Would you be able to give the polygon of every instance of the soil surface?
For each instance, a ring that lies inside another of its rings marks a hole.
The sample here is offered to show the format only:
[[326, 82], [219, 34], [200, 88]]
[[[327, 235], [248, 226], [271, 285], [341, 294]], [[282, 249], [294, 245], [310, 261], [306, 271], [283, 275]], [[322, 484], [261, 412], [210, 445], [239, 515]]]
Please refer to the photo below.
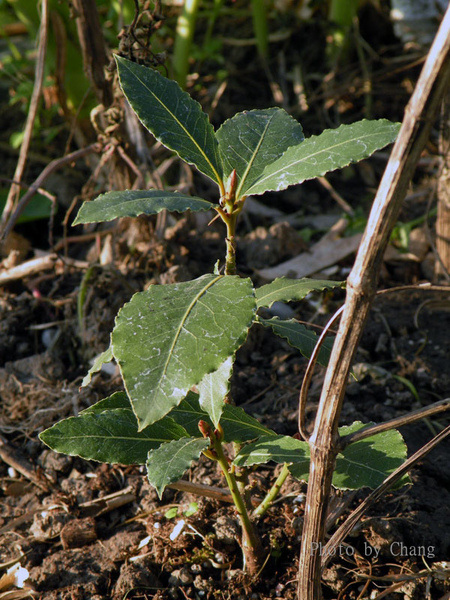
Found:
[[[18, 561], [29, 573], [22, 596], [54, 600], [295, 599], [306, 484], [289, 478], [277, 501], [257, 524], [267, 559], [257, 578], [246, 575], [239, 545], [239, 527], [232, 505], [168, 488], [160, 501], [141, 467], [100, 464], [55, 453], [44, 447], [37, 437], [42, 430], [122, 388], [120, 377], [115, 367], [95, 375], [90, 386], [80, 389], [81, 382], [94, 357], [106, 348], [118, 309], [137, 291], [149, 285], [185, 281], [213, 271], [215, 262], [224, 256], [224, 231], [217, 222], [207, 225], [213, 215], [200, 215], [125, 220], [83, 232], [90, 235], [57, 245], [65, 238], [60, 216], [55, 219], [52, 246], [48, 246], [48, 228], [36, 222], [15, 227], [17, 237], [1, 268], [4, 273], [24, 260], [56, 248], [62, 257], [52, 269], [12, 280], [0, 288], [0, 563], [3, 568]], [[432, 139], [421, 162], [400, 218], [403, 223], [425, 216], [410, 235], [408, 248], [399, 248], [398, 237], [393, 240], [382, 267], [380, 289], [400, 288], [376, 297], [357, 353], [342, 412], [341, 423], [386, 421], [450, 396], [449, 350], [450, 306], [448, 291], [408, 287], [431, 280], [434, 261], [429, 198], [438, 175], [436, 139]], [[389, 492], [362, 518], [323, 573], [324, 599], [442, 600], [450, 597], [450, 445], [444, 442], [412, 468], [410, 485]], [[305, 38], [316, 52], [318, 36], [325, 40], [323, 30], [315, 20], [307, 26], [297, 25], [283, 41], [273, 43], [272, 88], [255, 67], [256, 51], [232, 45], [227, 56], [228, 84], [216, 107], [214, 101], [216, 90], [202, 69], [191, 90], [212, 114], [215, 126], [239, 110], [276, 104], [269, 90], [280, 89], [284, 102], [310, 135], [325, 127], [362, 118], [367, 108], [361, 64], [356, 58], [326, 80], [308, 79], [307, 96], [314, 108], [301, 107], [294, 66], [299, 63], [306, 71], [319, 60], [305, 50]], [[253, 200], [241, 220], [237, 242], [239, 274], [252, 277], [257, 286], [265, 282], [260, 271], [304, 253], [306, 257], [344, 213], [329, 190], [317, 181]], [[296, 435], [298, 394], [307, 363], [291, 346], [258, 325], [238, 353], [232, 383], [233, 401], [264, 424], [285, 435]], [[361, 33], [375, 49], [368, 59], [374, 73], [370, 116], [400, 119], [425, 51], [417, 47], [404, 52], [382, 13], [361, 14]], [[351, 240], [359, 233], [388, 157], [387, 150], [360, 165], [329, 175], [331, 185], [353, 208], [340, 235]], [[344, 290], [277, 307], [280, 316], [294, 317], [315, 327], [324, 326], [344, 299]], [[448, 424], [441, 415], [401, 429], [411, 455]], [[356, 493], [335, 491], [330, 506], [329, 535], [370, 492], [364, 488]], [[209, 182], [173, 161], [168, 181], [214, 201]], [[330, 261], [307, 275], [345, 281], [353, 263], [354, 249], [335, 260], [330, 239]], [[224, 488], [223, 476], [203, 458], [185, 476], [191, 482]], [[269, 465], [251, 472], [250, 483], [254, 496], [261, 499], [275, 480], [280, 467]], [[84, 168], [51, 183], [57, 190], [66, 183], [64, 213], [76, 195], [83, 199]], [[312, 426], [325, 369], [315, 369], [307, 406], [308, 428]], [[366, 23], [375, 17], [383, 20], [377, 38]], [[169, 159], [166, 152], [152, 149], [156, 166]], [[82, 314], [79, 310], [80, 289], [84, 290]]]

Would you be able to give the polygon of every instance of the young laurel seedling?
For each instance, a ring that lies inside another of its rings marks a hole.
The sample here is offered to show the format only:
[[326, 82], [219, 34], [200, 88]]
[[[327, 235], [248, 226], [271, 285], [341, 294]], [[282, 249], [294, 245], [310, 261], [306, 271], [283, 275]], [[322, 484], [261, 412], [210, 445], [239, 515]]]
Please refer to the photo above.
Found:
[[[206, 274], [190, 282], [154, 286], [133, 296], [117, 315], [109, 349], [99, 356], [82, 384], [88, 384], [92, 375], [113, 358], [118, 362], [126, 392], [117, 392], [74, 417], [61, 421], [40, 435], [41, 440], [56, 451], [108, 463], [146, 464], [149, 481], [161, 496], [166, 486], [178, 480], [202, 453], [220, 466], [233, 499], [242, 528], [241, 544], [247, 570], [254, 575], [261, 566], [262, 553], [254, 522], [267, 509], [289, 472], [303, 481], [308, 479], [309, 449], [307, 442], [276, 434], [230, 402], [230, 383], [235, 355], [254, 323], [261, 324], [286, 340], [306, 356], [310, 356], [317, 341], [316, 335], [295, 321], [258, 316], [258, 309], [271, 306], [275, 301], [301, 300], [310, 292], [340, 286], [338, 282], [279, 279], [255, 289], [250, 279], [236, 276], [235, 241], [236, 224], [247, 197], [285, 188], [365, 158], [394, 140], [400, 126], [385, 120], [358, 122], [305, 139], [300, 124], [279, 107], [240, 113], [227, 120], [216, 133], [197, 102], [158, 72], [117, 56], [117, 63], [122, 90], [143, 124], [162, 143], [215, 182], [220, 190], [219, 204], [197, 197], [161, 190], [110, 192], [82, 205], [74, 224], [108, 221], [113, 219], [167, 211], [216, 211], [226, 226], [226, 257], [224, 274]], [[399, 432], [391, 431], [354, 443], [338, 456], [333, 484], [342, 488], [375, 487], [406, 458], [406, 450]], [[248, 466], [274, 461], [285, 465], [261, 506], [253, 510], [245, 485]], [[319, 362], [326, 365], [330, 350], [330, 342], [320, 350]], [[341, 433], [345, 435], [363, 426], [356, 422]]]

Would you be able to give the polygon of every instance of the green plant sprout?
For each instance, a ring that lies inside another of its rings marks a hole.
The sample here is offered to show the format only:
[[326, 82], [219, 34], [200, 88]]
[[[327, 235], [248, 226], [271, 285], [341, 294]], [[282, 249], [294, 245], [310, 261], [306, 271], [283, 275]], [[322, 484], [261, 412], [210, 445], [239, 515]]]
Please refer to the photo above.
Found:
[[350, 39], [349, 34], [352, 24], [358, 12], [361, 2], [360, 0], [331, 0], [329, 8], [328, 19], [330, 24], [334, 25], [334, 30], [331, 37], [331, 42], [328, 43], [327, 52], [331, 63], [335, 63], [337, 58], [342, 52], [346, 52], [349, 46]]
[[[200, 4], [200, 0], [185, 0], [182, 11], [177, 21], [176, 32], [172, 60], [172, 64], [175, 78], [181, 87], [185, 87], [187, 77], [189, 70], [189, 58], [192, 54], [191, 50]], [[267, 13], [264, 0], [251, 0], [251, 9], [253, 28], [255, 35], [257, 48], [260, 56], [265, 59], [267, 56], [269, 40], [267, 18]], [[209, 19], [204, 44], [210, 44], [212, 30], [214, 23], [219, 15], [223, 4], [223, 0], [214, 0], [212, 14]], [[233, 12], [237, 11], [234, 7]]]
[[[298, 301], [311, 292], [341, 287], [339, 282], [280, 278], [255, 289], [250, 278], [236, 275], [236, 224], [248, 196], [283, 189], [363, 159], [395, 140], [400, 125], [385, 120], [357, 122], [305, 139], [301, 125], [280, 107], [238, 113], [215, 131], [199, 105], [173, 81], [166, 79], [159, 72], [116, 56], [122, 90], [141, 121], [158, 140], [217, 184], [220, 196], [219, 202], [165, 190], [112, 191], [82, 205], [74, 224], [109, 221], [121, 217], [156, 214], [165, 209], [178, 212], [214, 210], [226, 227], [226, 255], [223, 275], [218, 268], [192, 281], [165, 285], [152, 285], [145, 291], [136, 293], [117, 314], [109, 348], [98, 357], [82, 383], [86, 386], [103, 364], [116, 359], [126, 389], [115, 393], [73, 417], [63, 420], [40, 434], [40, 440], [56, 451], [102, 462], [146, 465], [148, 478], [161, 497], [166, 487], [181, 479], [185, 472], [202, 454], [218, 464], [229, 488], [241, 526], [244, 566], [252, 576], [260, 573], [264, 555], [255, 522], [270, 506], [289, 473], [301, 480], [308, 480], [309, 443], [273, 432], [231, 402], [230, 383], [236, 352], [245, 341], [251, 326], [258, 322], [310, 358], [319, 338], [294, 319], [264, 318], [257, 310], [271, 307], [275, 301]], [[406, 447], [398, 431], [387, 431], [349, 445], [337, 458], [333, 481], [334, 486], [346, 489], [376, 486], [406, 459]], [[273, 461], [284, 466], [260, 506], [253, 507], [246, 484], [249, 467]], [[328, 339], [317, 354], [319, 363], [327, 365], [332, 342]], [[365, 425], [358, 422], [341, 429], [342, 436], [356, 431]]]

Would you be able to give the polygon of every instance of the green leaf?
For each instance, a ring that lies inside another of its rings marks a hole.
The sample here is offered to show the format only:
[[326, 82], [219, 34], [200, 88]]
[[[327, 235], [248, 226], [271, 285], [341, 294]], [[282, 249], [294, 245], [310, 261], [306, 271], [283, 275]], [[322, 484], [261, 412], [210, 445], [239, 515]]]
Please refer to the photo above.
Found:
[[237, 466], [241, 467], [273, 461], [281, 464], [286, 463], [298, 462], [303, 458], [309, 465], [309, 460], [310, 454], [308, 442], [298, 440], [292, 437], [280, 435], [262, 437], [243, 447], [233, 462]]
[[211, 426], [213, 424], [207, 413], [200, 408], [199, 400], [199, 396], [197, 393], [190, 391], [180, 404], [172, 409], [169, 414], [176, 422], [184, 427], [190, 437], [203, 437], [199, 430], [198, 423], [201, 420], [206, 420]]
[[344, 286], [346, 282], [341, 282], [322, 280], [316, 280], [305, 278], [297, 280], [283, 277], [274, 280], [274, 281], [255, 290], [257, 308], [264, 307], [270, 308], [275, 301], [288, 301], [301, 300], [308, 294], [313, 291], [321, 291], [325, 289], [331, 289]]
[[164, 145], [175, 152], [185, 161], [192, 164], [218, 184], [222, 182], [222, 171], [217, 142], [213, 128], [201, 106], [179, 87], [177, 83], [166, 78], [157, 71], [116, 56], [120, 82], [123, 91], [133, 109], [146, 128]]
[[175, 518], [178, 514], [178, 507], [171, 507], [164, 515], [166, 519], [170, 519], [168, 520]]
[[289, 146], [300, 144], [304, 139], [301, 125], [284, 110], [280, 108], [268, 108], [270, 109], [246, 111], [237, 114], [223, 124], [216, 133], [223, 164], [225, 177], [229, 176], [235, 168], [238, 179], [236, 194], [237, 199], [246, 194], [247, 190], [258, 180], [267, 165], [280, 158]]
[[263, 425], [257, 420], [249, 415], [241, 408], [226, 403], [221, 420], [221, 424], [223, 428], [225, 441], [236, 442], [243, 442], [251, 440], [262, 435], [276, 435], [274, 432]]
[[157, 423], [153, 424], [139, 432], [136, 418], [131, 409], [127, 408], [118, 408], [99, 412], [95, 410], [88, 410], [82, 413], [77, 417], [71, 417], [60, 422], [40, 434], [40, 439], [53, 450], [70, 455], [101, 462], [127, 464], [145, 464], [149, 450], [157, 448], [164, 443], [186, 437], [186, 430], [172, 419], [168, 417]]
[[94, 362], [92, 366], [89, 370], [87, 374], [83, 379], [81, 387], [85, 387], [90, 383], [93, 375], [101, 370], [103, 364], [109, 363], [113, 360], [112, 347], [110, 346], [109, 348], [95, 358]]
[[197, 502], [191, 502], [186, 510], [183, 511], [183, 515], [187, 517], [188, 517], [192, 516], [198, 512], [199, 508], [199, 506]]
[[255, 303], [251, 279], [234, 276], [219, 276], [208, 274], [193, 281], [161, 286], [152, 286], [146, 291], [137, 293], [119, 312], [112, 335], [113, 353], [119, 365], [127, 392], [141, 428], [159, 420], [183, 399], [193, 385], [197, 385], [207, 373], [217, 370], [227, 357], [232, 356], [246, 338], [247, 332], [254, 319]]
[[[407, 454], [407, 448], [400, 433], [395, 430], [390, 430], [354, 443], [347, 447], [342, 454], [338, 455], [332, 482], [334, 486], [340, 489], [358, 489], [365, 487], [376, 488], [388, 476], [406, 460]], [[298, 479], [307, 481], [309, 476], [309, 465], [305, 463], [291, 465], [289, 469], [292, 475]], [[360, 422], [356, 422], [351, 425], [339, 428], [339, 435], [344, 436], [371, 424], [364, 424]], [[409, 483], [409, 478], [405, 476], [399, 485]]]
[[[269, 319], [258, 317], [256, 321], [266, 327], [270, 327], [275, 334], [287, 340], [289, 344], [300, 351], [305, 357], [310, 358], [319, 338], [317, 334], [296, 321], [292, 319], [288, 320], [282, 320], [277, 317]], [[325, 339], [319, 352], [318, 363], [325, 367], [328, 364], [334, 340], [334, 336], [330, 336]]]
[[[58, 204], [53, 202], [49, 197], [36, 193], [33, 197], [32, 201], [28, 204], [25, 207], [15, 222], [18, 224], [36, 221], [43, 219], [47, 219], [57, 212]], [[0, 214], [3, 213], [9, 191], [9, 189], [0, 189]], [[23, 195], [21, 193], [18, 203]], [[19, 144], [20, 147], [21, 142]]]
[[223, 409], [225, 398], [229, 391], [230, 387], [230, 378], [232, 373], [233, 361], [233, 356], [229, 356], [226, 360], [217, 370], [211, 373], [207, 374], [197, 386], [199, 393], [200, 406], [207, 412], [213, 422], [216, 428], [220, 420]]
[[160, 499], [166, 486], [180, 479], [184, 473], [190, 466], [193, 461], [199, 458], [201, 453], [208, 447], [210, 443], [208, 439], [188, 438], [184, 438], [176, 441], [169, 442], [148, 453], [147, 468], [147, 472], [149, 481], [156, 489]]
[[267, 191], [278, 191], [307, 180], [321, 176], [328, 172], [338, 169], [368, 157], [376, 151], [395, 141], [400, 125], [383, 119], [374, 121], [363, 120], [350, 125], [343, 125], [333, 130], [327, 130], [317, 136], [312, 136], [300, 144], [289, 147], [281, 157], [267, 166], [257, 180], [246, 190], [246, 194], [262, 194]]
[[[229, 404], [225, 404], [221, 418], [220, 423], [224, 431], [224, 442], [243, 442], [254, 439], [262, 435], [277, 435], [263, 425], [257, 420], [249, 415], [242, 409]], [[186, 398], [176, 407], [170, 412], [170, 416], [178, 423], [184, 427], [190, 436], [197, 437], [201, 435], [198, 428], [198, 424], [199, 420], [204, 420], [213, 426], [213, 424], [207, 413], [200, 408], [199, 399], [198, 394], [190, 391]]]
[[[407, 448], [402, 436], [397, 430], [389, 430], [349, 445], [337, 458], [333, 481], [334, 486], [341, 489], [358, 489], [362, 487], [376, 488], [396, 469], [403, 464], [407, 457]], [[348, 435], [368, 425], [360, 422], [355, 422], [351, 425], [339, 428], [339, 434], [343, 436]], [[409, 479], [405, 478], [401, 483], [406, 484]]]
[[289, 471], [293, 477], [301, 481], [308, 482], [309, 478], [310, 464], [310, 460], [303, 460], [293, 464], [289, 465]]
[[84, 202], [73, 224], [77, 225], [82, 223], [105, 222], [121, 217], [134, 217], [144, 214], [156, 214], [165, 209], [169, 211], [182, 212], [187, 210], [196, 211], [203, 211], [213, 208], [215, 204], [197, 197], [193, 197], [176, 192], [172, 192], [161, 190], [126, 190], [109, 192], [101, 195], [93, 201]]
[[115, 392], [110, 396], [101, 400], [80, 412], [79, 414], [99, 414], [106, 411], [117, 409], [127, 409], [132, 411], [132, 407], [129, 399], [125, 392], [119, 391]]

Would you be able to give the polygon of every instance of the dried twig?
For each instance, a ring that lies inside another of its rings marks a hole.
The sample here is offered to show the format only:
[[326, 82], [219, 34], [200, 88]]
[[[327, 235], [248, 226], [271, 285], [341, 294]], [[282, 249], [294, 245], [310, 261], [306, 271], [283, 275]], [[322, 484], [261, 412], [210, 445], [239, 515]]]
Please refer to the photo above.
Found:
[[128, 487], [113, 493], [91, 501], [89, 501], [79, 504], [81, 511], [83, 517], [88, 516], [99, 516], [128, 504], [136, 500], [136, 496], [133, 492], [132, 487], [128, 485]]
[[341, 451], [350, 444], [385, 431], [404, 426], [449, 410], [450, 408], [450, 398], [443, 400], [426, 407], [418, 409], [407, 414], [379, 424], [370, 425], [341, 438], [340, 437], [339, 444]]
[[218, 487], [186, 481], [187, 480], [180, 480], [167, 486], [169, 488], [202, 496], [229, 503], [233, 503], [231, 493], [224, 489]]
[[76, 16], [76, 23], [79, 41], [80, 43], [84, 69], [88, 79], [91, 83], [98, 101], [106, 108], [112, 104], [113, 100], [113, 94], [111, 82], [106, 79], [105, 74], [105, 68], [108, 63], [108, 59], [106, 46], [95, 0], [73, 0], [73, 4]]
[[437, 277], [444, 279], [448, 284], [450, 281], [450, 100], [447, 96], [442, 103], [441, 120], [441, 126], [439, 147], [443, 162], [438, 181], [437, 190], [438, 201], [436, 227], [436, 256], [435, 272]]
[[[24, 137], [21, 145], [19, 157], [13, 179], [17, 181], [21, 180], [24, 170], [32, 135], [42, 89], [48, 33], [48, 0], [43, 0], [41, 11], [41, 24], [39, 34], [39, 41], [36, 64], [35, 80], [28, 113], [24, 131]], [[2, 225], [6, 224], [12, 212], [17, 200], [20, 189], [17, 185], [13, 184], [10, 188], [1, 221]]]
[[317, 178], [318, 182], [328, 191], [331, 196], [341, 208], [345, 213], [352, 217], [353, 217], [355, 213], [353, 209], [339, 193], [338, 193], [324, 176]]
[[323, 330], [315, 346], [312, 354], [309, 360], [303, 379], [299, 395], [298, 408], [298, 427], [301, 438], [306, 441], [308, 440], [308, 435], [305, 428], [305, 413], [307, 401], [307, 397], [315, 365], [319, 356], [319, 352], [330, 329], [342, 313], [344, 307], [341, 307], [332, 317]]
[[50, 482], [46, 480], [44, 476], [40, 477], [35, 470], [32, 464], [27, 459], [23, 457], [13, 448], [10, 445], [6, 439], [0, 436], [0, 459], [23, 475], [41, 489], [48, 491], [51, 486]]
[[405, 112], [405, 118], [378, 191], [356, 259], [354, 267], [348, 279], [347, 296], [344, 310], [326, 374], [317, 414], [313, 433], [309, 440], [311, 455], [310, 472], [299, 566], [298, 597], [304, 600], [318, 600], [321, 596], [321, 569], [322, 557], [319, 548], [324, 539], [327, 507], [339, 443], [338, 425], [347, 381], [351, 365], [376, 289], [379, 271], [385, 249], [420, 154], [427, 140], [441, 101], [447, 91], [450, 79], [450, 11], [449, 7], [434, 41], [413, 94]]
[[99, 144], [92, 144], [85, 148], [75, 151], [63, 157], [54, 160], [46, 166], [21, 199], [14, 212], [4, 224], [4, 230], [1, 232], [0, 241], [3, 241], [8, 235], [13, 228], [18, 218], [21, 214], [34, 195], [41, 187], [46, 179], [56, 170], [69, 163], [73, 162], [82, 157], [94, 152], [99, 152], [101, 148]]
[[79, 261], [65, 257], [64, 262], [57, 254], [52, 253], [25, 262], [9, 269], [0, 274], [0, 285], [3, 285], [12, 281], [21, 279], [41, 272], [46, 270], [53, 269], [59, 260], [63, 264], [77, 268], [86, 269], [89, 265], [89, 263], [85, 261]]

